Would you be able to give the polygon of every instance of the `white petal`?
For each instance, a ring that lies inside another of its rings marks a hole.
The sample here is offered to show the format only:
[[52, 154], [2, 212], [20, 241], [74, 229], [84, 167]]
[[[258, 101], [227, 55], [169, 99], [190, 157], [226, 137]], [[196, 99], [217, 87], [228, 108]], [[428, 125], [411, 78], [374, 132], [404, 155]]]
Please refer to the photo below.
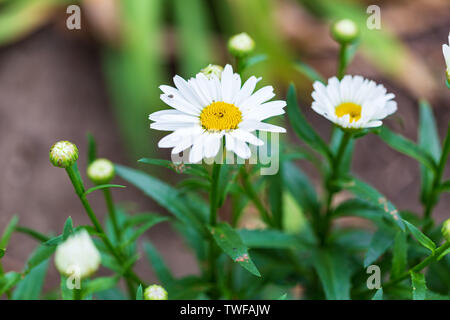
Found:
[[238, 129], [231, 131], [230, 133], [235, 139], [250, 143], [251, 144], [258, 146], [264, 145], [264, 142], [251, 133], [244, 130]]
[[239, 124], [239, 128], [242, 129], [246, 130], [250, 132], [257, 130], [273, 132], [276, 132], [283, 133], [287, 131], [284, 128], [274, 125], [254, 120], [246, 120]]
[[261, 79], [262, 78], [256, 78], [255, 76], [251, 76], [244, 84], [237, 95], [236, 95], [235, 99], [233, 103], [238, 106], [247, 99], [249, 98], [255, 89], [256, 85]]

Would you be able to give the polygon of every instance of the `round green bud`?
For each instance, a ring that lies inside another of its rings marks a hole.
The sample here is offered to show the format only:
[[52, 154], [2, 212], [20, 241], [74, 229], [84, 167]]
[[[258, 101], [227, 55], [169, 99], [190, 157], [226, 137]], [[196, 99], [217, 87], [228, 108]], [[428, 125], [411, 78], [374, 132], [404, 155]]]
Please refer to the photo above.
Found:
[[358, 38], [359, 34], [359, 29], [355, 22], [349, 19], [344, 19], [336, 21], [332, 24], [331, 29], [331, 33], [334, 39], [338, 42], [342, 44], [346, 44], [354, 42]]
[[202, 73], [209, 79], [214, 75], [219, 79], [221, 79], [221, 75], [223, 70], [223, 67], [218, 65], [209, 64], [209, 65], [199, 71]]
[[239, 34], [238, 34], [231, 37], [228, 42], [228, 48], [230, 52], [233, 56], [239, 57], [243, 57], [249, 54], [254, 50], [255, 44], [254, 40], [246, 33], [244, 32]]
[[114, 178], [115, 174], [115, 170], [114, 165], [110, 160], [101, 158], [97, 159], [90, 164], [87, 169], [87, 176], [93, 183], [98, 184], [105, 184], [110, 182]]
[[144, 292], [144, 299], [147, 300], [167, 300], [168, 298], [168, 294], [166, 290], [161, 286], [157, 285], [152, 285], [148, 287], [147, 287]]
[[450, 219], [447, 219], [443, 224], [442, 229], [442, 233], [446, 241], [450, 241]]
[[54, 166], [62, 168], [66, 168], [70, 167], [77, 161], [79, 152], [75, 144], [68, 141], [59, 141], [54, 144], [50, 149], [49, 156], [50, 161]]

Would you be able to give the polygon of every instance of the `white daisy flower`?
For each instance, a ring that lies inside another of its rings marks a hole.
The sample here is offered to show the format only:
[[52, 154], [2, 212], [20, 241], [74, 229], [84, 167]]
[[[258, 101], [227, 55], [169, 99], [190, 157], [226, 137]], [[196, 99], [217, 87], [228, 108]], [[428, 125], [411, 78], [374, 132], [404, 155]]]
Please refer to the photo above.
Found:
[[211, 74], [209, 78], [202, 73], [198, 73], [195, 77], [186, 81], [178, 75], [173, 78], [176, 88], [165, 85], [159, 86], [162, 91], [161, 99], [174, 109], [158, 111], [149, 116], [150, 120], [155, 121], [150, 127], [157, 130], [174, 131], [159, 141], [158, 146], [162, 148], [172, 148], [172, 154], [177, 154], [191, 147], [189, 158], [190, 163], [196, 163], [205, 158], [212, 158], [216, 156], [222, 145], [222, 138], [225, 138], [225, 145], [226, 149], [235, 153], [241, 158], [246, 159], [250, 158], [251, 151], [247, 143], [259, 146], [265, 144], [251, 132], [258, 130], [273, 132], [287, 132], [284, 128], [263, 122], [264, 120], [284, 113], [285, 101], [268, 101], [275, 96], [272, 86], [266, 86], [253, 93], [257, 83], [262, 78], [251, 77], [241, 86], [241, 79], [239, 74], [233, 73], [231, 65], [226, 65], [220, 79], [215, 74]]
[[449, 31], [448, 42], [449, 40], [449, 45], [445, 44], [443, 44], [442, 48], [445, 61], [447, 68], [446, 70], [447, 76], [448, 81], [450, 82], [450, 33]]
[[340, 81], [335, 77], [329, 79], [327, 86], [317, 80], [313, 85], [314, 89], [312, 96], [314, 100], [312, 104], [312, 109], [337, 125], [343, 128], [351, 128], [355, 129], [364, 128], [377, 127], [382, 125], [382, 119], [394, 113], [397, 109], [397, 103], [391, 100], [396, 96], [394, 94], [388, 93], [383, 85], [378, 85], [373, 81], [364, 78], [360, 76], [353, 76], [347, 75]]

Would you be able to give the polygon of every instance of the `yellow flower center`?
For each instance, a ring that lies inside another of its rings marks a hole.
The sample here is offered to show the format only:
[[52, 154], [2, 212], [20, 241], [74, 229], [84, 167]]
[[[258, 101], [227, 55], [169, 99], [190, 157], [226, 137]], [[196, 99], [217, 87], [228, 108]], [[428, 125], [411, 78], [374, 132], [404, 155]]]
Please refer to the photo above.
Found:
[[361, 118], [361, 112], [362, 108], [360, 105], [350, 102], [346, 102], [341, 104], [335, 108], [335, 113], [338, 118], [342, 117], [348, 114], [350, 117], [350, 122], [357, 121]]
[[226, 130], [237, 129], [238, 125], [242, 120], [242, 114], [240, 110], [233, 104], [228, 103], [224, 102], [214, 102], [202, 110], [200, 117], [201, 124], [204, 129], [214, 131], [219, 131]]

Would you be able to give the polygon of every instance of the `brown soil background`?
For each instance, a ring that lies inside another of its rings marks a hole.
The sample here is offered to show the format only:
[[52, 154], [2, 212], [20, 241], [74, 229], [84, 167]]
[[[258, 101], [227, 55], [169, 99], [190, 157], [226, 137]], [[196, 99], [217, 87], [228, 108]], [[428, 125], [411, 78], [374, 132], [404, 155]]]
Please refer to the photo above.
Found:
[[[75, 224], [89, 224], [88, 220], [64, 172], [51, 166], [48, 160], [48, 149], [56, 140], [65, 139], [72, 141], [78, 145], [82, 155], [86, 153], [86, 132], [92, 132], [97, 139], [99, 154], [120, 163], [127, 163], [124, 144], [119, 136], [110, 101], [105, 87], [98, 46], [90, 40], [64, 32], [52, 24], [36, 32], [20, 42], [0, 49], [0, 169], [0, 231], [4, 227], [13, 214], [18, 214], [22, 225], [29, 226], [45, 233], [60, 231], [67, 217], [72, 216]], [[380, 190], [400, 208], [421, 212], [418, 196], [420, 185], [420, 176], [417, 164], [412, 160], [392, 150], [372, 134], [357, 142], [353, 168], [357, 175]], [[409, 47], [430, 66], [440, 86], [431, 98], [441, 137], [445, 134], [447, 124], [450, 119], [449, 92], [443, 83], [443, 61], [441, 48], [450, 28], [450, 12], [435, 11], [436, 19], [428, 19], [426, 24], [412, 34], [399, 27], [400, 36]], [[388, 91], [396, 93], [399, 110], [396, 118], [402, 118], [403, 125], [399, 125], [395, 118], [387, 121], [388, 126], [416, 141], [418, 117], [417, 100], [410, 91], [383, 77], [358, 55], [348, 72], [367, 76], [384, 83]], [[144, 235], [153, 241], [177, 277], [197, 272], [195, 260], [176, 234], [167, 224], [160, 224]], [[8, 253], [3, 260], [5, 270], [20, 270], [36, 242], [20, 234], [14, 234], [8, 248]], [[114, 191], [114, 196], [118, 201], [137, 202], [141, 210], [152, 210], [158, 207], [134, 188], [130, 187], [124, 190]], [[325, 46], [328, 51], [310, 61], [327, 76], [335, 71], [335, 48]], [[449, 217], [450, 195], [444, 194], [434, 213], [439, 221]], [[307, 115], [313, 126], [325, 136], [329, 135], [329, 123], [308, 110]], [[137, 272], [150, 281], [156, 280], [143, 256], [137, 267]], [[91, 196], [94, 209], [103, 216], [105, 209], [101, 197]], [[51, 265], [47, 288], [57, 284], [56, 270]], [[78, 166], [84, 171], [86, 161], [83, 155]]]

